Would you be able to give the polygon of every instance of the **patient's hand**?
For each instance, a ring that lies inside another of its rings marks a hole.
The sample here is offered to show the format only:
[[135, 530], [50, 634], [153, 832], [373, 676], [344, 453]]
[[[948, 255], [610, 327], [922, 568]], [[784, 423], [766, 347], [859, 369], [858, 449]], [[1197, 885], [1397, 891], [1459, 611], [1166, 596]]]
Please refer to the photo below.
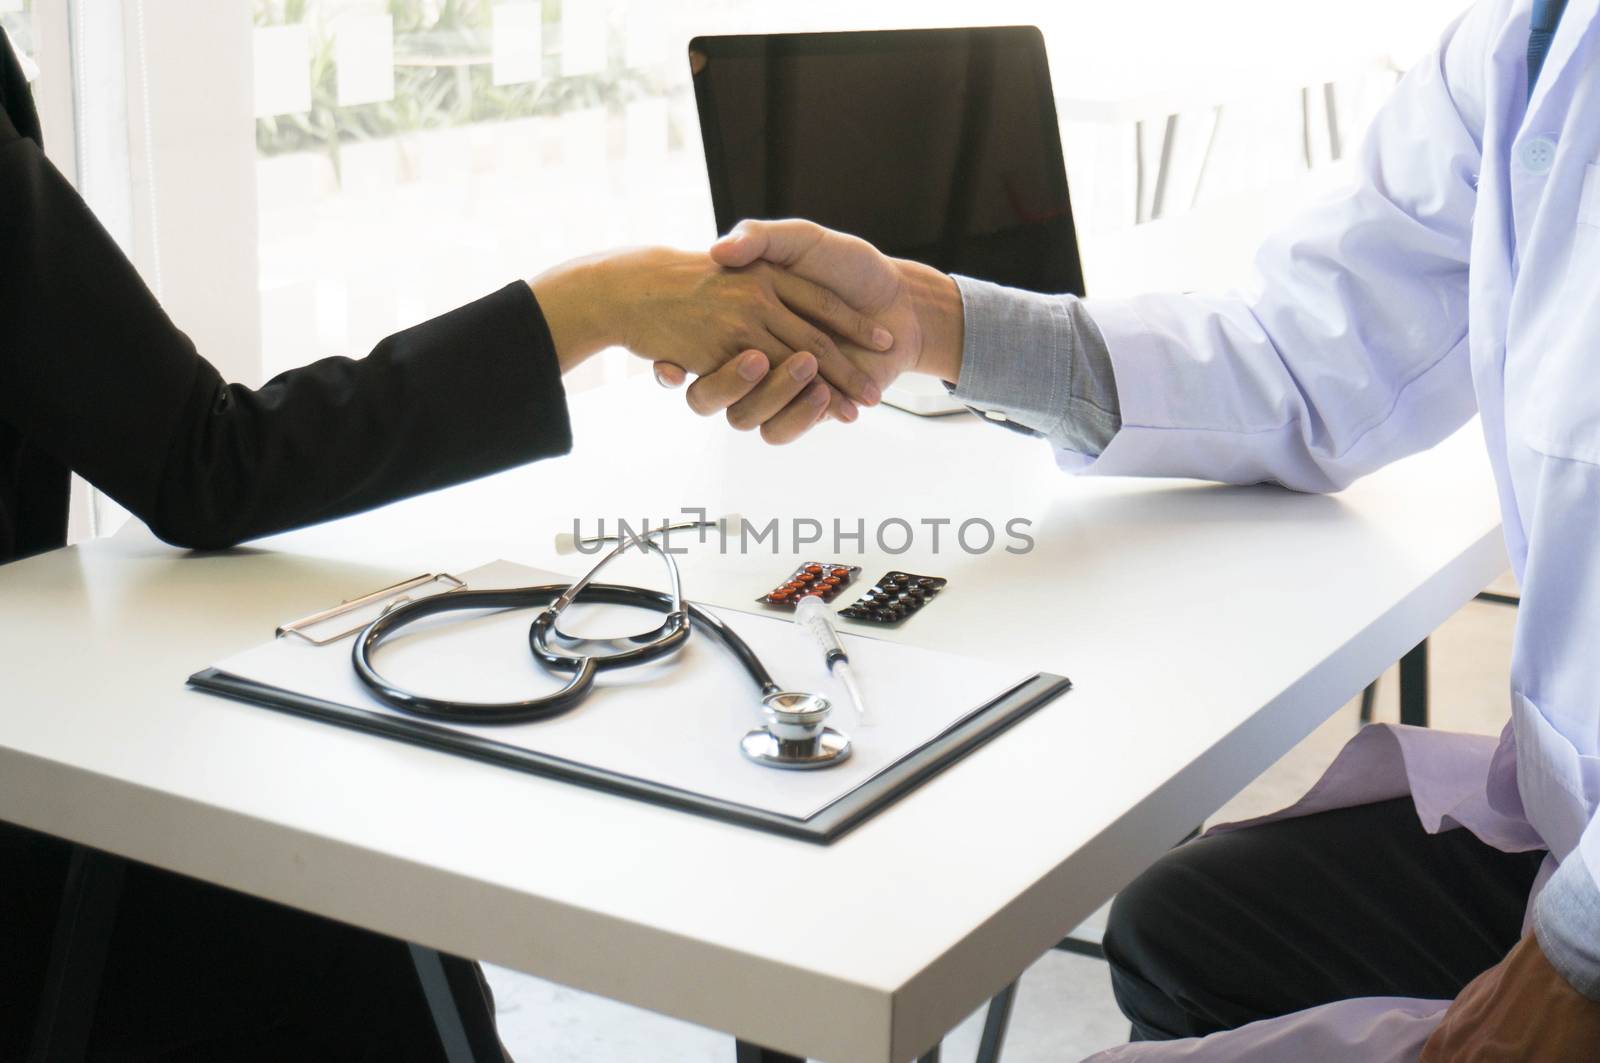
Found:
[[[866, 241], [800, 220], [743, 222], [710, 249], [711, 258], [727, 268], [738, 269], [768, 263], [779, 266], [792, 277], [808, 281], [838, 295], [854, 312], [887, 328], [895, 340], [888, 348], [870, 346], [849, 335], [838, 336], [837, 350], [881, 390], [904, 371], [928, 372], [954, 382], [959, 376], [962, 345], [962, 312], [959, 292], [951, 278], [930, 267], [885, 256]], [[676, 365], [657, 363], [657, 378], [671, 386], [684, 378]], [[835, 382], [825, 367], [824, 376]]]

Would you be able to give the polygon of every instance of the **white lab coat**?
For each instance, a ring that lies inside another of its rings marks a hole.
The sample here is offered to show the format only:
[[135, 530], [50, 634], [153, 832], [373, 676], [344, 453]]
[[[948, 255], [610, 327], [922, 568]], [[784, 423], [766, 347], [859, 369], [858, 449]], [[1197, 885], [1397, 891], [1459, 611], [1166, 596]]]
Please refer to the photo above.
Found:
[[[1525, 58], [1531, 0], [1484, 0], [1449, 30], [1438, 52], [1405, 76], [1362, 147], [1356, 186], [1300, 218], [1259, 252], [1260, 290], [1232, 297], [1163, 296], [1087, 302], [1111, 353], [1124, 425], [1098, 459], [1063, 452], [1062, 463], [1100, 473], [1174, 475], [1238, 482], [1275, 481], [1302, 490], [1336, 490], [1369, 470], [1440, 441], [1478, 412], [1496, 476], [1509, 554], [1522, 591], [1512, 669], [1511, 724], [1499, 741], [1406, 728], [1368, 728], [1354, 740], [1318, 786], [1290, 815], [1410, 793], [1430, 830], [1460, 825], [1505, 851], [1549, 848], [1540, 886], [1558, 861], [1578, 860], [1600, 877], [1600, 398], [1600, 0], [1570, 0], [1530, 102]], [[1113, 1049], [1095, 1060], [1413, 1060], [1448, 1001], [1370, 1000], [1345, 1001], [1203, 1039]]]

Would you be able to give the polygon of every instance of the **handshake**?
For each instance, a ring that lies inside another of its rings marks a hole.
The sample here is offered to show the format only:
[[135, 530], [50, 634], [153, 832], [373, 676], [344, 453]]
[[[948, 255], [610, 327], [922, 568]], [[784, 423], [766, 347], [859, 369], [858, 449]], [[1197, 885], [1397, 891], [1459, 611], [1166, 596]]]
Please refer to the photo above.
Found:
[[962, 347], [962, 303], [953, 279], [929, 266], [888, 257], [863, 240], [798, 220], [743, 222], [703, 255], [657, 248], [611, 252], [562, 264], [530, 281], [549, 328], [563, 373], [607, 346], [619, 345], [653, 361], [658, 382], [675, 388], [694, 375], [685, 395], [692, 410], [707, 416], [722, 412], [737, 430], [757, 429], [768, 443], [790, 443], [827, 416], [851, 422], [902, 372], [918, 370], [953, 382], [959, 377]]

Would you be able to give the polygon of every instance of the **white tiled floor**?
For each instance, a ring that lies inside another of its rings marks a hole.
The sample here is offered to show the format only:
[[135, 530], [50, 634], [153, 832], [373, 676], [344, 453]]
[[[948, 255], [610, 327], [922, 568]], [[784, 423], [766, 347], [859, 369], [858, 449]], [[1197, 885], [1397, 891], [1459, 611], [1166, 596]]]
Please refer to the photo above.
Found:
[[[733, 1063], [733, 1042], [723, 1035], [495, 967], [488, 971], [497, 996], [502, 1038], [518, 1060], [552, 1063], [644, 1063]], [[1006, 1063], [1068, 1063], [1125, 1039], [1127, 1026], [1115, 1008], [1102, 963], [1073, 955], [1050, 952], [1027, 971], [1022, 980], [1004, 1056]], [[1498, 604], [1470, 603], [1433, 636], [1431, 654], [1432, 724], [1444, 728], [1497, 734], [1506, 720], [1509, 658], [1515, 610]], [[1244, 818], [1284, 806], [1303, 794], [1357, 726], [1357, 706], [1352, 702], [1221, 809], [1212, 821]], [[967, 1017], [945, 1041], [945, 1061], [972, 1060], [982, 1025], [982, 1013]], [[1393, 669], [1381, 679], [1377, 715], [1380, 720], [1396, 719], [1398, 683]], [[1493, 589], [1514, 593], [1508, 582]]]

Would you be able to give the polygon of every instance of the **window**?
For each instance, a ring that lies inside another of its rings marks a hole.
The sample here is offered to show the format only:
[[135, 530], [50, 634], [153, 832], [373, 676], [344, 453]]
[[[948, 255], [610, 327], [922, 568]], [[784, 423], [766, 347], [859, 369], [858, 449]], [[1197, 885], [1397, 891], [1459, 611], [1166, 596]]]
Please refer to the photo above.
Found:
[[18, 53], [28, 62], [32, 62], [37, 49], [33, 41], [32, 10], [32, 0], [0, 0], [0, 28], [4, 29]]
[[[270, 373], [317, 355], [362, 350], [381, 336], [574, 256], [617, 245], [647, 243], [704, 246], [713, 237], [692, 95], [681, 47], [688, 34], [673, 23], [727, 24], [717, 4], [406, 0], [383, 4], [308, 0], [261, 0], [255, 5], [256, 133], [264, 365]], [[585, 369], [592, 383], [628, 363], [615, 358]]]
[[[619, 244], [656, 243], [700, 248], [714, 235], [684, 45], [698, 33], [956, 24], [975, 20], [971, 4], [932, 0], [790, 5], [728, 0], [254, 0], [255, 130], [263, 368], [270, 374], [322, 354], [361, 352], [384, 335], [572, 256]], [[1251, 0], [1030, 3], [1000, 0], [983, 6], [981, 21], [1038, 23], [1050, 45], [1080, 231], [1093, 234], [1255, 192], [1346, 154], [1393, 83], [1398, 38], [1394, 13], [1371, 2], [1329, 11]], [[1430, 42], [1459, 1], [1433, 0], [1407, 15]], [[591, 362], [573, 388], [630, 370], [628, 358]]]
[[[251, 384], [322, 355], [363, 353], [384, 336], [573, 256], [631, 243], [704, 247], [714, 233], [685, 46], [695, 34], [1015, 23], [1038, 24], [1047, 41], [1074, 204], [1091, 291], [1228, 279], [1227, 271], [1203, 273], [1222, 253], [1213, 238], [1181, 240], [1187, 273], [1141, 244], [1140, 235], [1188, 213], [1228, 216], [1216, 229], [1246, 248], [1274, 217], [1261, 204], [1304, 201], [1307, 175], [1350, 153], [1400, 70], [1425, 53], [1466, 0], [1351, 0], [1338, 6], [1270, 0], [922, 0], [812, 0], [805, 4], [736, 0], [133, 0], [118, 3], [0, 0], [0, 23], [43, 70], [35, 85], [50, 150], [204, 354], [231, 378]], [[614, 354], [590, 361], [567, 384], [573, 390], [645, 368], [638, 360]]]

